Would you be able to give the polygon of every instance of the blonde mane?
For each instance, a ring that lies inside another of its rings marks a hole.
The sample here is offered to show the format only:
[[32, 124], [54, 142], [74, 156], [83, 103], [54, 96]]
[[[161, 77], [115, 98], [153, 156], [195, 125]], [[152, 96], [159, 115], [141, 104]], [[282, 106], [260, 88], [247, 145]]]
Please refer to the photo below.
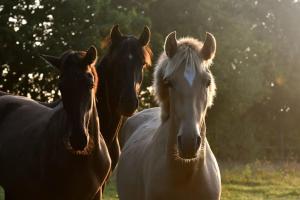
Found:
[[175, 55], [171, 59], [167, 56], [165, 52], [161, 54], [156, 65], [154, 75], [154, 81], [153, 86], [155, 94], [156, 99], [160, 106], [162, 111], [161, 113], [161, 117], [164, 122], [168, 118], [169, 114], [169, 95], [168, 88], [165, 83], [165, 79], [169, 77], [181, 67], [185, 67], [185, 71], [189, 68], [188, 70], [195, 70], [201, 77], [201, 73], [206, 72], [210, 74], [211, 78], [211, 83], [208, 89], [207, 106], [210, 107], [212, 106], [216, 88], [215, 82], [212, 74], [209, 68], [213, 61], [211, 60], [206, 61], [202, 59], [201, 54], [201, 50], [203, 46], [202, 42], [194, 38], [186, 37], [188, 38], [182, 38], [177, 41], [178, 47]]

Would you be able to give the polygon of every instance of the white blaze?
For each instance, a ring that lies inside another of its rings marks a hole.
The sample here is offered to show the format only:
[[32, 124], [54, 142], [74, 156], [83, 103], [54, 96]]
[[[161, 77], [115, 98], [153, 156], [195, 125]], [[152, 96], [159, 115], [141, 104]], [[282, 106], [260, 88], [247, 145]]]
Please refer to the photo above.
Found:
[[186, 64], [184, 74], [185, 79], [186, 79], [190, 86], [192, 86], [196, 75], [195, 63], [192, 62], [192, 60], [191, 56], [189, 56], [186, 62]]

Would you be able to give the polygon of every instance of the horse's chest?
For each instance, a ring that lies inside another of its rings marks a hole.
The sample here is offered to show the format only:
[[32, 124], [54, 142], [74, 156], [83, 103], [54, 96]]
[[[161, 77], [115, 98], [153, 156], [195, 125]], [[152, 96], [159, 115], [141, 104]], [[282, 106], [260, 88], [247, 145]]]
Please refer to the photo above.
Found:
[[218, 188], [212, 187], [213, 186], [206, 181], [202, 176], [202, 180], [196, 178], [189, 180], [184, 180], [182, 179], [178, 180], [171, 178], [166, 178], [163, 176], [161, 176], [161, 179], [157, 179], [155, 183], [151, 183], [151, 187], [148, 188], [151, 190], [148, 190], [146, 196], [148, 197], [145, 199], [150, 199], [161, 200], [165, 199], [180, 200], [184, 199], [185, 200], [219, 200], [219, 193]]
[[60, 172], [56, 170], [46, 175], [48, 176], [45, 187], [49, 188], [47, 194], [53, 194], [53, 199], [81, 199], [83, 200], [90, 196], [90, 197], [97, 192], [100, 184], [94, 171], [90, 170], [88, 172], [87, 168], [83, 167], [82, 166], [81, 171], [77, 166], [71, 167], [67, 170], [62, 168]]
[[218, 195], [214, 192], [210, 191], [210, 189], [205, 188], [201, 188], [201, 186], [196, 187], [192, 186], [193, 187], [187, 187], [187, 185], [183, 185], [179, 187], [167, 188], [163, 190], [156, 190], [145, 199], [165, 200], [163, 199], [182, 200], [219, 200]]
[[103, 181], [104, 177], [106, 173], [103, 173], [101, 166], [95, 164], [95, 162], [91, 157], [90, 159], [86, 158], [74, 158], [65, 158], [50, 165], [46, 174], [47, 181], [45, 181], [51, 185], [46, 185], [54, 190], [52, 193], [57, 194], [63, 194], [67, 195], [65, 199], [86, 199], [83, 197], [87, 197], [96, 193]]

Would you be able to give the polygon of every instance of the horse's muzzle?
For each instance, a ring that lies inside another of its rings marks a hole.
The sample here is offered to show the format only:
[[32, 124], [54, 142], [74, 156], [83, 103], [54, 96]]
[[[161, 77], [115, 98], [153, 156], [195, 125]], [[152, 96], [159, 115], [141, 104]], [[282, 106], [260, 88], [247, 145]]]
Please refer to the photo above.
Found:
[[70, 137], [70, 143], [72, 148], [77, 151], [82, 151], [87, 146], [88, 140], [87, 136], [83, 134], [72, 134]]
[[177, 138], [178, 149], [179, 155], [182, 159], [192, 159], [197, 157], [201, 142], [201, 138], [200, 136], [195, 134], [196, 135], [189, 135], [187, 136], [183, 135], [179, 135]]

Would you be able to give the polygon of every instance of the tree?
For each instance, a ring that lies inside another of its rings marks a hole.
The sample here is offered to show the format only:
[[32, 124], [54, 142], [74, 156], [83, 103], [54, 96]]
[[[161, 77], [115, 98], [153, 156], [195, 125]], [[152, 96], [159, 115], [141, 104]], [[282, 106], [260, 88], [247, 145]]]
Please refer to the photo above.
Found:
[[0, 65], [3, 78], [0, 79], [0, 89], [17, 94], [29, 96], [35, 99], [46, 100], [50, 101], [54, 98], [58, 98], [58, 91], [56, 87], [57, 75], [52, 68], [45, 68], [45, 63], [39, 56], [39, 54], [46, 54], [57, 55], [68, 49], [81, 50], [87, 49], [92, 43], [100, 48], [100, 41], [109, 34], [109, 30], [114, 24], [118, 23], [122, 24], [121, 28], [126, 32], [140, 33], [145, 24], [149, 24], [149, 20], [134, 9], [122, 9], [114, 7], [109, 0], [80, 0], [76, 1], [68, 0], [23, 0], [15, 1], [5, 0], [0, 6], [0, 42], [3, 46], [0, 50]]

